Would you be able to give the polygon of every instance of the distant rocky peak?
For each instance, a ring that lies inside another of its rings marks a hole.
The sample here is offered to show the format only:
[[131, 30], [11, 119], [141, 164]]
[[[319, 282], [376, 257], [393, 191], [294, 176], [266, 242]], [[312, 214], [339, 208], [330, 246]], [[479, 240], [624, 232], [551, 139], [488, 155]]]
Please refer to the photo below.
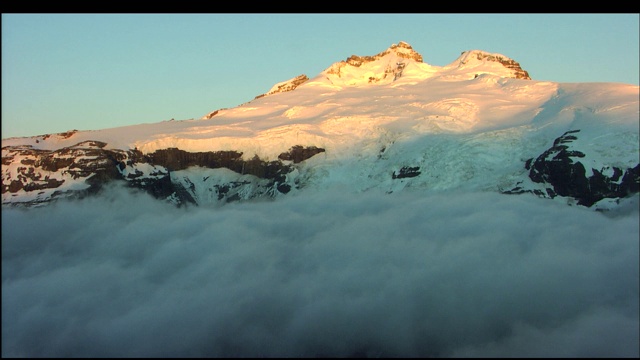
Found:
[[402, 77], [405, 67], [413, 63], [418, 63], [424, 66], [422, 56], [418, 53], [407, 43], [402, 41], [397, 44], [392, 44], [389, 48], [384, 51], [372, 56], [363, 56], [353, 55], [343, 61], [335, 63], [321, 73], [321, 76], [327, 81], [333, 85], [344, 86], [355, 86], [371, 84], [387, 84], [396, 80]]
[[[522, 69], [519, 63], [503, 55], [479, 50], [463, 51], [455, 61], [444, 67], [434, 66], [424, 63], [422, 55], [414, 50], [411, 45], [401, 40], [396, 44], [392, 44], [385, 50], [373, 56], [364, 56], [352, 55], [345, 60], [335, 62], [311, 80], [307, 75], [302, 74], [290, 79], [276, 84], [268, 91], [255, 97], [253, 100], [279, 93], [290, 92], [307, 83], [324, 84], [331, 86], [363, 86], [375, 84], [380, 85], [389, 84], [407, 75], [413, 79], [423, 79], [443, 76], [449, 79], [456, 78], [467, 80], [485, 74], [509, 78], [531, 80], [528, 72]], [[201, 119], [210, 119], [223, 109], [219, 109], [205, 115]]]
[[483, 64], [481, 63], [494, 62], [500, 64], [511, 71], [513, 77], [517, 79], [522, 79], [531, 80], [528, 72], [521, 68], [520, 64], [514, 60], [500, 54], [486, 52], [479, 50], [463, 51], [458, 59], [457, 58], [458, 67], [464, 67]]
[[401, 41], [397, 44], [392, 44], [388, 49], [373, 56], [361, 56], [353, 55], [348, 58], [345, 62], [350, 65], [358, 67], [366, 63], [372, 62], [380, 59], [385, 56], [389, 54], [395, 54], [396, 56], [418, 62], [423, 62], [422, 56], [418, 53], [406, 42]]

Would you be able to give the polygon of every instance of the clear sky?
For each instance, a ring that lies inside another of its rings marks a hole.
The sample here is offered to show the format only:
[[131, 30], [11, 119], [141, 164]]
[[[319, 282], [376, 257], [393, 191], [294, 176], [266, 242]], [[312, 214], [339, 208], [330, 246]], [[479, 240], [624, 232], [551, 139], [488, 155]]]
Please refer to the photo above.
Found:
[[409, 43], [429, 65], [443, 66], [453, 62], [463, 51], [476, 49], [502, 54], [519, 62], [534, 80], [562, 82], [615, 82], [639, 85], [639, 13], [620, 14], [2, 14], [2, 138], [61, 132], [73, 129], [93, 130], [174, 119], [199, 118], [215, 109], [235, 107], [267, 91], [275, 84], [302, 74], [313, 77], [334, 63], [355, 55], [374, 55], [401, 41]]

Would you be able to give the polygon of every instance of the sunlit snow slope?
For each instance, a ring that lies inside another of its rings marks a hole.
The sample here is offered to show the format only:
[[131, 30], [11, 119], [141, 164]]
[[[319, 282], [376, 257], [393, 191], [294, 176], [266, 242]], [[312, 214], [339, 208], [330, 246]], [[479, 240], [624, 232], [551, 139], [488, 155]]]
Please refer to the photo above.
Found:
[[[529, 181], [526, 162], [539, 156], [554, 145], [554, 140], [569, 131], [578, 131], [567, 146], [583, 154], [579, 159], [590, 177], [591, 168], [612, 176], [614, 167], [623, 170], [637, 168], [639, 161], [639, 86], [618, 83], [561, 83], [532, 80], [517, 62], [503, 55], [476, 50], [463, 52], [458, 59], [443, 67], [428, 65], [407, 43], [401, 42], [374, 56], [353, 56], [332, 65], [315, 77], [300, 76], [278, 84], [253, 100], [234, 108], [213, 111], [199, 119], [163, 122], [89, 131], [2, 140], [3, 203], [42, 202], [63, 193], [63, 189], [88, 188], [92, 172], [72, 174], [73, 167], [39, 166], [39, 157], [70, 147], [90, 140], [104, 143], [100, 150], [122, 154], [118, 174], [128, 181], [127, 175], [139, 171], [137, 178], [165, 176], [183, 189], [196, 204], [231, 200], [220, 189], [227, 184], [236, 184], [235, 200], [338, 185], [350, 191], [374, 189], [392, 192], [409, 187], [423, 191], [446, 191], [458, 189], [501, 191], [518, 186], [524, 190], [544, 189], [545, 185]], [[224, 166], [192, 166], [181, 168], [154, 163], [143, 157], [168, 148], [197, 153], [229, 151], [240, 153], [239, 161], [261, 160], [265, 163], [278, 162], [291, 167], [280, 171], [275, 186], [287, 185], [287, 191], [277, 191], [254, 173], [224, 170]], [[295, 163], [281, 156], [295, 146], [314, 147], [325, 150]], [[56, 187], [44, 186], [44, 177], [62, 182]], [[27, 184], [35, 178], [43, 185], [30, 190]], [[179, 194], [162, 193], [162, 197], [175, 200]], [[139, 150], [139, 156], [132, 160], [131, 150]], [[631, 182], [637, 184], [637, 175]]]

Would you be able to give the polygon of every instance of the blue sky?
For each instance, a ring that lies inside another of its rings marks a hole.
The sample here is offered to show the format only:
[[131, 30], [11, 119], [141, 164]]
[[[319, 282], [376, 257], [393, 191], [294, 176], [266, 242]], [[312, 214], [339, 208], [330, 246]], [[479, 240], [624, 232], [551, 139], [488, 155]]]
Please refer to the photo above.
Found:
[[198, 118], [215, 109], [235, 107], [269, 90], [274, 84], [302, 74], [313, 77], [334, 63], [354, 55], [374, 55], [401, 41], [409, 43], [428, 64], [442, 66], [453, 62], [463, 51], [476, 49], [502, 54], [519, 62], [534, 80], [562, 82], [616, 82], [639, 85], [639, 14], [2, 14], [2, 138], [61, 132], [73, 129], [94, 130], [143, 123]]

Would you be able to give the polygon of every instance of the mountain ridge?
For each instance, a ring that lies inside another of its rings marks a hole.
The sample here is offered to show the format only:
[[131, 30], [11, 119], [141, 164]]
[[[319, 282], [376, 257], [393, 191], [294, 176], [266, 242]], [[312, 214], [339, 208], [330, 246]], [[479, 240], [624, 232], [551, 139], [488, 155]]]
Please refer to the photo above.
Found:
[[[388, 61], [383, 72], [367, 71], [367, 83], [377, 83], [393, 74], [393, 81], [402, 76], [403, 68], [407, 65], [404, 60], [429, 66], [425, 69], [439, 69], [423, 62], [423, 56], [417, 52], [407, 42], [401, 41], [396, 44], [392, 44], [389, 48], [373, 56], [364, 56], [352, 55], [345, 60], [334, 63], [319, 74], [316, 78], [325, 78], [332, 82], [329, 75], [336, 75], [339, 79], [342, 67], [349, 66], [357, 68], [367, 68], [367, 65], [381, 60], [388, 55], [393, 57], [392, 61]], [[501, 54], [487, 52], [480, 50], [469, 50], [462, 52], [458, 58], [448, 65], [440, 68], [444, 69], [451, 69], [477, 66], [485, 61], [499, 63], [508, 71], [512, 71], [511, 75], [503, 73], [503, 76], [531, 80], [527, 71], [523, 70], [519, 63]], [[309, 80], [307, 74], [302, 74], [274, 85], [268, 92], [258, 95], [254, 99], [260, 98], [278, 93], [292, 91]], [[209, 119], [217, 113], [218, 109], [203, 116], [202, 119]], [[482, 72], [474, 74], [474, 78], [483, 74]], [[357, 81], [345, 85], [357, 85]], [[395, 59], [395, 68], [392, 64]]]

